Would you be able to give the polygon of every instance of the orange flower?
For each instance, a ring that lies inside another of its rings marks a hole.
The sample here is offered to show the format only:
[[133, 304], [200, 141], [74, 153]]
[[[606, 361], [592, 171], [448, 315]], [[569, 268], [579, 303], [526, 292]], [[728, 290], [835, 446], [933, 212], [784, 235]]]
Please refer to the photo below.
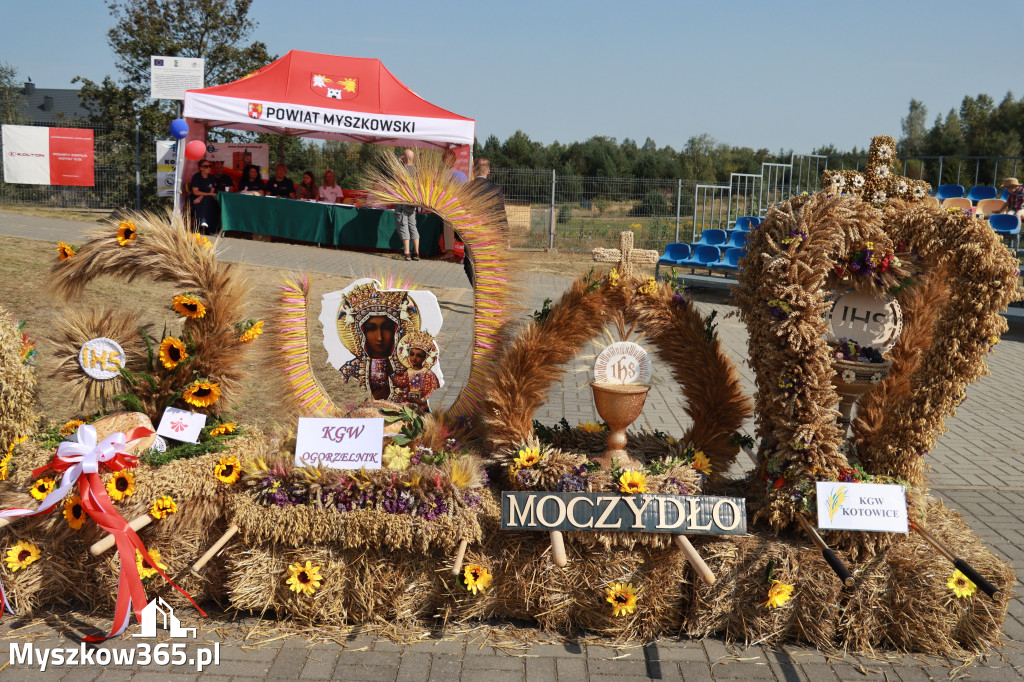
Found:
[[58, 256], [60, 261], [64, 261], [75, 256], [76, 254], [76, 249], [72, 246], [62, 241], [58, 243]]
[[220, 394], [219, 384], [215, 382], [203, 381], [197, 381], [188, 387], [183, 394], [183, 398], [187, 403], [196, 407], [206, 407], [211, 405], [219, 400]]
[[131, 221], [121, 221], [118, 226], [117, 233], [117, 240], [120, 246], [125, 246], [132, 242], [137, 237], [137, 232], [135, 223]]
[[205, 316], [206, 312], [206, 308], [200, 300], [192, 296], [178, 295], [173, 298], [172, 305], [173, 309], [179, 314], [185, 317], [197, 319]]

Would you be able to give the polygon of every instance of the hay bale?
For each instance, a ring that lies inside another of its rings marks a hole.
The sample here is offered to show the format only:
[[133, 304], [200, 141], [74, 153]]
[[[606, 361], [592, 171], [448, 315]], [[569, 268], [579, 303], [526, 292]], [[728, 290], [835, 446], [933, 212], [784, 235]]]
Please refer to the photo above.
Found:
[[22, 360], [23, 337], [17, 326], [4, 308], [0, 305], [0, 456], [4, 455], [12, 444], [21, 437], [29, 435], [35, 428], [38, 421], [38, 416], [35, 409], [36, 377], [34, 366]]

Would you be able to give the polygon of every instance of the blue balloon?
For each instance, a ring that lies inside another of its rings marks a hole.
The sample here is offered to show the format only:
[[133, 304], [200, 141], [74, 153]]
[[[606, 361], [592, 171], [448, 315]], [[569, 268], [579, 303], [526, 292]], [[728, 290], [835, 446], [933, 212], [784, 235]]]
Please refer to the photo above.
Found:
[[170, 125], [170, 131], [172, 136], [177, 139], [183, 139], [188, 135], [189, 129], [185, 119], [177, 118], [172, 121]]

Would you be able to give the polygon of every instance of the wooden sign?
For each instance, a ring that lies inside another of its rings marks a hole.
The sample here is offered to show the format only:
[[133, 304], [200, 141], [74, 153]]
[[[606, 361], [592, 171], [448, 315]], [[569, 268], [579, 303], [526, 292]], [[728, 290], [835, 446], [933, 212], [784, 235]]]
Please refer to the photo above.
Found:
[[896, 342], [902, 329], [902, 312], [898, 303], [893, 299], [886, 297], [879, 299], [851, 290], [836, 296], [828, 317], [833, 335], [837, 338], [848, 338], [863, 346], [869, 346], [884, 354], [890, 350]]
[[501, 500], [501, 530], [662, 532], [680, 534], [745, 535], [747, 531], [744, 498], [652, 494], [624, 495], [609, 493], [511, 492], [504, 491]]
[[633, 342], [620, 341], [612, 344], [604, 349], [598, 356], [595, 365], [595, 382], [611, 384], [646, 384], [650, 382], [652, 373], [650, 356], [645, 349]]
[[323, 466], [339, 469], [380, 469], [382, 465], [384, 418], [300, 418], [297, 433], [295, 459], [295, 466]]
[[120, 370], [125, 364], [126, 359], [124, 351], [116, 341], [105, 337], [98, 337], [88, 341], [81, 347], [78, 357], [79, 364], [84, 372], [91, 378], [102, 381], [108, 380], [119, 376]]

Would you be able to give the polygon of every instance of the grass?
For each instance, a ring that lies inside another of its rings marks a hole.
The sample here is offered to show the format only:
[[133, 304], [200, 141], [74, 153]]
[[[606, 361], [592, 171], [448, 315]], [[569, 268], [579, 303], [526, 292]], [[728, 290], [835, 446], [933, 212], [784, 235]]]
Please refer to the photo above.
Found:
[[0, 211], [43, 217], [84, 222], [101, 222], [114, 212], [109, 209], [64, 209], [30, 205], [0, 204]]

